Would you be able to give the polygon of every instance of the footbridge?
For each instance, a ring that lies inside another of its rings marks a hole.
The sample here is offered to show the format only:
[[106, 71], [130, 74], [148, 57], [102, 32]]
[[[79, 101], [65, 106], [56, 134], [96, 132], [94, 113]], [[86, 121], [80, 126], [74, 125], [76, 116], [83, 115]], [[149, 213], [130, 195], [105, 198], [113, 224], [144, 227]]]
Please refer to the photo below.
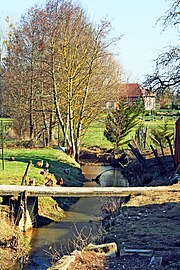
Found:
[[[122, 197], [131, 195], [136, 194], [141, 194], [149, 192], [152, 194], [154, 193], [173, 192], [180, 192], [180, 185], [175, 185], [168, 186], [148, 187], [58, 187], [37, 186], [19, 185], [0, 185], [0, 195], [3, 199], [2, 204], [9, 205], [14, 217], [16, 221], [15, 224], [17, 224], [22, 231], [26, 231], [34, 226], [38, 212], [38, 197], [86, 197]], [[15, 205], [13, 197], [19, 197]], [[15, 207], [17, 210], [15, 211]]]
[[180, 190], [180, 185], [163, 186], [151, 187], [58, 187], [37, 186], [15, 185], [0, 185], [0, 196], [15, 196], [19, 195], [23, 192], [28, 196], [32, 197], [34, 196], [49, 197], [47, 196], [54, 197], [116, 197], [127, 196], [131, 194], [143, 193], [150, 192], [179, 192]]

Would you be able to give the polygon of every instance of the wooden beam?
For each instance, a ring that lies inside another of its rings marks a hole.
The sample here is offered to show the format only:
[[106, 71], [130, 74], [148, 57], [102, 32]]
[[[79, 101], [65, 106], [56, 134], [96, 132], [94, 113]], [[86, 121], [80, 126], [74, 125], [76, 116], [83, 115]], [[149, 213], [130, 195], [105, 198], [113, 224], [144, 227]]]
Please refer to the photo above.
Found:
[[5, 164], [4, 153], [4, 123], [2, 119], [1, 121], [1, 134], [2, 148], [2, 170], [6, 169], [5, 168]]
[[27, 183], [27, 178], [30, 168], [30, 167], [32, 163], [31, 159], [30, 161], [29, 161], [24, 174], [22, 178], [21, 186], [22, 185], [26, 185]]
[[57, 187], [35, 186], [28, 186], [6, 185], [0, 185], [0, 196], [13, 195], [15, 196], [20, 194], [21, 192], [26, 191], [26, 195], [29, 196], [39, 196], [43, 197], [47, 196], [56, 197], [116, 197], [127, 196], [131, 194], [136, 194], [149, 192], [153, 193], [154, 192], [170, 192], [168, 191], [175, 192], [179, 192], [180, 190], [180, 185], [163, 186], [153, 187]]

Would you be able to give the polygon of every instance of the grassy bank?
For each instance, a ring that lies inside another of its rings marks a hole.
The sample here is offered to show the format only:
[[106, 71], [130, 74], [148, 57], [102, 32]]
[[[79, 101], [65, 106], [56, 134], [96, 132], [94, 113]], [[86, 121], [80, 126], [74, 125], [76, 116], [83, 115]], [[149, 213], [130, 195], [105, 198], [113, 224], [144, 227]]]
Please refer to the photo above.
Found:
[[[27, 183], [29, 178], [34, 179], [37, 185], [43, 185], [47, 182], [46, 175], [42, 174], [43, 169], [35, 166], [36, 162], [40, 160], [47, 161], [49, 164], [49, 175], [51, 175], [53, 179], [54, 185], [56, 185], [56, 181], [60, 178], [63, 178], [64, 182], [64, 186], [79, 186], [83, 184], [84, 178], [81, 173], [80, 166], [72, 158], [61, 151], [50, 148], [33, 149], [15, 148], [5, 148], [5, 170], [2, 170], [2, 161], [0, 161], [1, 174], [0, 175], [0, 184], [14, 184], [21, 185], [23, 175], [24, 175], [28, 163], [31, 159], [32, 162], [27, 179]], [[60, 220], [64, 216], [64, 212], [62, 210], [52, 198], [39, 198], [39, 215], [49, 218], [56, 221]], [[70, 169], [70, 173], [66, 174], [64, 170], [66, 168]], [[15, 160], [11, 161], [12, 155]]]
[[[49, 148], [43, 149], [6, 148], [5, 149], [5, 169], [2, 171], [2, 160], [0, 160], [0, 184], [16, 185], [21, 185], [22, 179], [27, 167], [29, 160], [33, 161], [27, 177], [27, 183], [29, 178], [34, 179], [37, 185], [41, 186], [47, 182], [46, 175], [40, 173], [44, 170], [35, 166], [36, 162], [40, 160], [47, 161], [49, 164], [49, 173], [47, 174], [53, 176], [53, 184], [55, 187], [57, 179], [63, 178], [64, 182], [64, 186], [80, 186], [83, 184], [84, 178], [81, 172], [80, 167], [73, 159], [61, 151]], [[6, 269], [12, 266], [16, 262], [27, 258], [29, 248], [29, 242], [13, 223], [8, 219], [9, 213], [9, 206], [0, 205], [1, 214], [0, 219], [0, 244], [5, 240], [5, 245], [0, 245], [0, 269]], [[38, 225], [49, 223], [51, 221], [60, 221], [65, 216], [65, 212], [62, 209], [58, 201], [50, 197], [40, 197], [38, 200]], [[64, 169], [71, 169], [69, 174], [65, 173]]]

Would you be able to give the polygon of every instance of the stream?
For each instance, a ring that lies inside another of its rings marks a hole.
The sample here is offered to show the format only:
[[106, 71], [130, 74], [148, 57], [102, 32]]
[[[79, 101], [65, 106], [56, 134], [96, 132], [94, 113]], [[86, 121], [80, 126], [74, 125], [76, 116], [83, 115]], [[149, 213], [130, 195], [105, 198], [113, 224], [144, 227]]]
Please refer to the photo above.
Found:
[[[58, 223], [53, 222], [40, 228], [35, 228], [29, 232], [31, 239], [31, 250], [28, 265], [23, 267], [23, 269], [31, 270], [44, 270], [51, 266], [51, 258], [48, 254], [50, 250], [59, 250], [63, 245], [67, 247], [67, 243], [74, 238], [75, 232], [77, 227], [78, 232], [83, 228], [87, 228], [92, 226], [92, 222], [101, 216], [101, 210], [102, 198], [94, 197], [92, 198], [81, 198], [73, 205], [69, 209], [66, 213], [66, 217]], [[127, 186], [127, 180], [122, 177], [120, 170], [114, 169], [110, 166], [102, 166], [82, 165], [82, 171], [85, 176], [86, 180], [92, 180], [97, 176], [101, 174], [100, 178], [100, 182], [101, 186]], [[96, 182], [86, 182], [84, 186], [92, 187], [99, 186]], [[18, 266], [12, 270], [17, 270], [22, 269]]]

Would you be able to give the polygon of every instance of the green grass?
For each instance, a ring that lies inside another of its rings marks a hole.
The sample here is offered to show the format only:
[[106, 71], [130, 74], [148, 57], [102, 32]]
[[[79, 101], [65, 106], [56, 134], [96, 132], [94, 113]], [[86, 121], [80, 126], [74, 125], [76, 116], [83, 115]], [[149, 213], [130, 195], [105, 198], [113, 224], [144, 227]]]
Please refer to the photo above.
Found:
[[[161, 110], [159, 111], [155, 111], [153, 116], [149, 113], [151, 112], [146, 112], [145, 114], [139, 122], [139, 125], [136, 126], [130, 133], [127, 137], [128, 139], [132, 139], [132, 138], [135, 134], [139, 126], [147, 127], [148, 127], [148, 132], [150, 132], [152, 128], [159, 128], [163, 125], [166, 120], [172, 129], [172, 132], [174, 130], [175, 122], [179, 117], [179, 115], [178, 117], [179, 111], [175, 110], [171, 111], [172, 110]], [[98, 120], [93, 122], [88, 129], [86, 133], [82, 139], [82, 148], [89, 148], [98, 147], [104, 149], [111, 149], [114, 147], [113, 144], [108, 141], [104, 136], [105, 122], [106, 115], [102, 115]], [[7, 125], [11, 123], [11, 119], [2, 119], [6, 122], [7, 120]], [[10, 139], [6, 138], [6, 144], [10, 143]], [[152, 143], [148, 137], [148, 146]], [[166, 113], [165, 115], [161, 115], [162, 113]], [[160, 118], [163, 116], [163, 119]], [[0, 125], [1, 127], [1, 123], [0, 121]], [[0, 137], [0, 141], [1, 143], [1, 139]], [[126, 146], [123, 147], [126, 148]]]
[[[105, 137], [104, 135], [105, 123], [105, 119], [101, 119], [101, 120], [95, 122], [88, 128], [87, 132], [82, 140], [82, 145], [84, 148], [101, 147], [99, 148], [109, 149], [113, 148], [113, 144], [108, 141]], [[174, 130], [176, 119], [177, 121], [178, 117], [174, 117], [167, 115], [168, 116], [164, 116], [163, 120], [159, 115], [154, 118], [150, 115], [151, 116], [143, 116], [143, 117], [139, 122], [139, 124], [135, 127], [133, 129], [128, 135], [127, 138], [131, 140], [133, 136], [135, 136], [138, 127], [143, 126], [144, 128], [148, 127], [148, 132], [150, 133], [152, 128], [159, 128], [164, 125], [164, 124], [166, 120], [168, 124], [172, 131]], [[153, 144], [153, 143], [149, 137], [148, 138], [147, 145]], [[124, 145], [124, 149], [128, 146]]]
[[101, 122], [95, 122], [89, 127], [85, 135], [84, 136], [82, 141], [83, 147], [87, 148], [96, 147], [104, 148], [108, 148], [108, 149], [113, 147], [112, 143], [109, 142], [104, 135], [105, 124]]
[[[54, 187], [56, 184], [56, 179], [63, 178], [65, 186], [79, 186], [83, 184], [84, 178], [80, 171], [80, 166], [72, 158], [61, 151], [50, 148], [33, 149], [15, 148], [5, 148], [5, 170], [2, 170], [2, 160], [0, 160], [0, 184], [11, 184], [20, 185], [29, 161], [32, 160], [32, 164], [30, 168], [27, 180], [30, 178], [34, 179], [39, 186], [44, 185], [47, 180], [46, 175], [42, 175], [40, 172], [44, 169], [35, 167], [35, 163], [39, 160], [43, 160], [49, 162], [49, 173], [53, 175], [54, 183]], [[59, 221], [64, 215], [64, 213], [61, 208], [57, 206], [57, 202], [51, 198], [45, 197], [39, 199], [39, 210], [38, 212], [40, 216], [43, 216], [55, 221]], [[67, 175], [64, 171], [65, 168], [71, 168], [71, 173]], [[15, 156], [15, 161], [10, 161], [11, 156]], [[2, 158], [1, 154], [0, 158]]]
[[[61, 151], [49, 148], [32, 149], [16, 148], [5, 148], [5, 170], [2, 170], [2, 159], [0, 162], [0, 167], [1, 171], [0, 178], [0, 184], [21, 184], [22, 176], [24, 175], [28, 162], [32, 159], [32, 164], [29, 173], [28, 178], [32, 178], [35, 179], [38, 185], [43, 185], [45, 181], [45, 176], [39, 173], [43, 170], [34, 166], [38, 160], [43, 160], [48, 162], [50, 166], [49, 168], [49, 172], [55, 175], [55, 179], [66, 177], [68, 176], [64, 172], [64, 168], [71, 167], [74, 172], [74, 176], [78, 175], [79, 169], [79, 165], [72, 159]], [[15, 161], [10, 161], [11, 156], [15, 156]], [[69, 175], [67, 181], [73, 181]], [[1, 156], [0, 154], [0, 158], [2, 158]]]

